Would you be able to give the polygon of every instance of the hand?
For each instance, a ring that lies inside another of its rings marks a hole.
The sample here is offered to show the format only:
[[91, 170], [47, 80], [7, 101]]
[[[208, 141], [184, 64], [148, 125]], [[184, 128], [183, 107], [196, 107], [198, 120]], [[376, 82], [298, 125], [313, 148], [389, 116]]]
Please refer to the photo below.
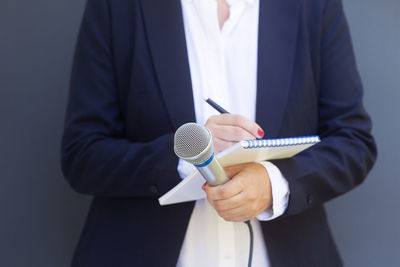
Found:
[[215, 208], [219, 215], [227, 221], [232, 221], [237, 222], [250, 220], [255, 217], [266, 209], [272, 206], [272, 191], [269, 176], [264, 166], [258, 163], [249, 163], [247, 164], [235, 165], [224, 169], [227, 175], [231, 180], [222, 185], [216, 186], [211, 186], [206, 183], [202, 187], [205, 191], [207, 195], [207, 199], [211, 205]]
[[211, 132], [213, 137], [213, 141], [214, 149], [215, 153], [218, 153], [238, 142], [243, 140], [254, 139], [263, 137], [264, 132], [259, 125], [252, 121], [240, 115], [226, 114], [211, 116], [207, 121], [205, 125]]

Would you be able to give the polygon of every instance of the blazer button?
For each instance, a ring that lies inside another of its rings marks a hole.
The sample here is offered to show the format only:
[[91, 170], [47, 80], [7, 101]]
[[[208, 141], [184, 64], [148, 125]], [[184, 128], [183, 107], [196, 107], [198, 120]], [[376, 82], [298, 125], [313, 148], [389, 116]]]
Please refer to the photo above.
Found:
[[313, 194], [309, 194], [307, 197], [307, 202], [310, 206], [311, 205], [314, 203], [314, 198]]
[[157, 186], [153, 185], [151, 185], [150, 188], [149, 187], [151, 193], [153, 194], [157, 194], [158, 193], [158, 189]]

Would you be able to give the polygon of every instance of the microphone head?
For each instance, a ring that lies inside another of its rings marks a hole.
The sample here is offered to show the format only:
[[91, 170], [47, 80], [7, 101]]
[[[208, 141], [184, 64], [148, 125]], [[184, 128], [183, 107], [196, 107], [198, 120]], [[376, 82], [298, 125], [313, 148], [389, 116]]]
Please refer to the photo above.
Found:
[[207, 128], [196, 123], [186, 123], [177, 129], [175, 133], [174, 140], [174, 149], [175, 153], [178, 157], [183, 159], [193, 164], [197, 165], [202, 163], [208, 160], [212, 156], [213, 152], [212, 141], [212, 137], [211, 133]]

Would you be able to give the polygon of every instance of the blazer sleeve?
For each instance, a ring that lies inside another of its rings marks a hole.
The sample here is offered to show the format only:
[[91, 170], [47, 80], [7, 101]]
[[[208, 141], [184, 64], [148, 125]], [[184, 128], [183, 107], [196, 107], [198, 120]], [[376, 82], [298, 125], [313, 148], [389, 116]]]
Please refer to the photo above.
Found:
[[322, 139], [320, 143], [290, 159], [272, 161], [288, 180], [290, 191], [289, 203], [285, 215], [297, 214], [311, 207], [318, 205], [350, 190], [362, 182], [373, 165], [376, 157], [376, 148], [374, 140], [370, 133], [371, 129], [371, 122], [362, 105], [362, 86], [356, 66], [348, 27], [343, 10], [341, 0], [327, 0], [324, 11], [321, 32], [321, 64], [319, 77], [320, 81], [318, 100], [318, 133]]
[[133, 142], [124, 137], [125, 126], [119, 100], [114, 68], [111, 33], [110, 9], [106, 0], [89, 0], [85, 10], [77, 43], [72, 72], [69, 98], [62, 144], [61, 160], [63, 173], [74, 189], [78, 192], [98, 196], [118, 196], [122, 197], [143, 196], [159, 196], [180, 181], [176, 168], [178, 160], [173, 153], [173, 133], [162, 134], [157, 138], [149, 142]]

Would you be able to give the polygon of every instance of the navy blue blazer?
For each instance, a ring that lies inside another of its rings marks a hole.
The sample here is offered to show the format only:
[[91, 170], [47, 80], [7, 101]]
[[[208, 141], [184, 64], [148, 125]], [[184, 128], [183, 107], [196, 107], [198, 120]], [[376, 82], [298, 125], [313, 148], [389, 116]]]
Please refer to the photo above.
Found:
[[[62, 148], [62, 166], [65, 176], [76, 191], [94, 196], [83, 232], [74, 256], [72, 266], [118, 266], [175, 266], [193, 207], [193, 202], [161, 207], [156, 200], [180, 181], [176, 168], [179, 159], [173, 154], [173, 133], [181, 124], [195, 120], [191, 83], [180, 0], [89, 0], [84, 14], [75, 54]], [[323, 203], [350, 190], [363, 181], [375, 160], [376, 150], [373, 138], [370, 134], [371, 122], [362, 105], [362, 87], [356, 67], [348, 28], [340, 0], [260, 0], [259, 37], [256, 120], [265, 131], [265, 138], [272, 138], [320, 134], [323, 142], [290, 159], [274, 161], [289, 182], [290, 198], [286, 213], [278, 219], [261, 223], [272, 266], [341, 266], [341, 262], [328, 226]]]

